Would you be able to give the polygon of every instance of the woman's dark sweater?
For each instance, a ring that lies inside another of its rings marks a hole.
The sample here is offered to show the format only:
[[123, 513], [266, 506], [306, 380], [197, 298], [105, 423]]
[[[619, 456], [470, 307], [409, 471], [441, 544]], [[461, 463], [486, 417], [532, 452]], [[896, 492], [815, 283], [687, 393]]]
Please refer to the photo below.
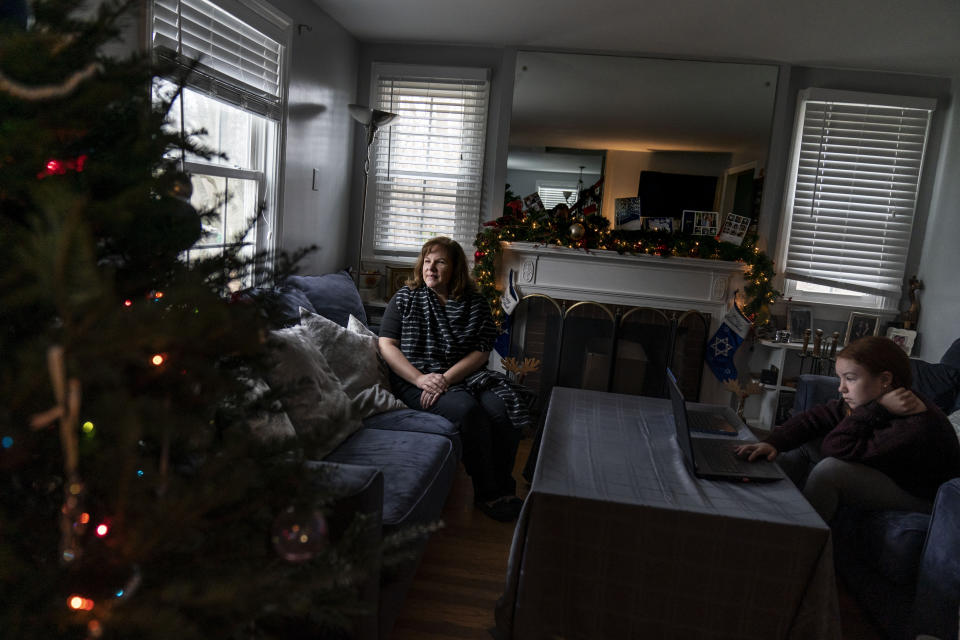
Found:
[[793, 417], [780, 427], [775, 428], [765, 440], [779, 451], [788, 451], [822, 436], [821, 452], [823, 456], [867, 465], [886, 474], [905, 490], [919, 497], [932, 499], [943, 482], [960, 475], [960, 444], [952, 426], [941, 410], [925, 398], [920, 398], [928, 408], [925, 412], [908, 416], [895, 416], [875, 401], [850, 411], [841, 399], [832, 400]]

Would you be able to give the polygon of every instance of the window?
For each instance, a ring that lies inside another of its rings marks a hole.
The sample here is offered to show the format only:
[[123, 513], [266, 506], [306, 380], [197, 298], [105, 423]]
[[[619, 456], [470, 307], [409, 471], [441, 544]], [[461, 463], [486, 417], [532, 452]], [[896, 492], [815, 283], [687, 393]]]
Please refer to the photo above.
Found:
[[781, 269], [787, 280], [784, 293], [798, 299], [876, 308], [894, 308], [899, 299], [914, 219], [923, 158], [935, 100], [815, 89], [806, 89], [800, 95], [781, 251]]
[[487, 69], [463, 69], [373, 64], [372, 100], [374, 107], [400, 115], [391, 127], [380, 130], [373, 150], [367, 202], [374, 202], [373, 254], [381, 256], [415, 256], [426, 239], [439, 235], [452, 237], [466, 248], [472, 246], [479, 227], [489, 85]]
[[579, 194], [579, 189], [582, 185], [575, 182], [571, 184], [564, 184], [552, 182], [548, 183], [538, 181], [537, 186], [537, 190], [541, 200], [546, 210], [549, 211], [559, 204], [565, 204], [569, 206], [575, 204]]
[[[255, 12], [246, 17], [275, 34], [271, 37], [206, 0], [153, 0], [153, 49], [157, 55], [185, 66], [194, 58], [201, 61], [171, 111], [171, 125], [186, 131], [205, 129], [207, 134], [201, 141], [205, 146], [225, 154], [226, 158], [203, 158], [189, 155], [184, 158], [184, 168], [191, 176], [194, 191], [190, 202], [197, 208], [216, 208], [217, 218], [205, 228], [203, 238], [183, 257], [188, 260], [221, 253], [226, 247], [240, 243], [242, 255], [251, 256], [257, 251], [272, 251], [275, 240], [272, 233], [277, 207], [280, 124], [284, 102], [282, 63], [284, 49], [279, 40], [284, 24], [274, 13], [259, 20]], [[166, 79], [157, 79], [154, 89], [157, 94], [171, 95], [176, 87]], [[250, 274], [245, 274], [243, 284], [250, 284]]]

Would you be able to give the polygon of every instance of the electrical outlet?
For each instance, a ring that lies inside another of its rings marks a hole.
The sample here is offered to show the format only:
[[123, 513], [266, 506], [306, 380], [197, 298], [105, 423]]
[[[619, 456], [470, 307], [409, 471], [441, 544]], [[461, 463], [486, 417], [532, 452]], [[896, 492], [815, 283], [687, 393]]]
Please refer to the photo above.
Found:
[[312, 175], [312, 191], [319, 191], [319, 171], [317, 168], [313, 168]]

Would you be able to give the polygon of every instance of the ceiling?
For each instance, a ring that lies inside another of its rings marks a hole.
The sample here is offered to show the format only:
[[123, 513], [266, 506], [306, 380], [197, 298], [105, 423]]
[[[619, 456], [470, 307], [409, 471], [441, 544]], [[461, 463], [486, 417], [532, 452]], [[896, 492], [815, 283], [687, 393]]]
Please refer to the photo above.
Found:
[[796, 65], [890, 71], [950, 77], [960, 74], [960, 2], [954, 0], [625, 0], [378, 0], [312, 0], [360, 41], [468, 44], [554, 50], [629, 53], [654, 56], [772, 62]]

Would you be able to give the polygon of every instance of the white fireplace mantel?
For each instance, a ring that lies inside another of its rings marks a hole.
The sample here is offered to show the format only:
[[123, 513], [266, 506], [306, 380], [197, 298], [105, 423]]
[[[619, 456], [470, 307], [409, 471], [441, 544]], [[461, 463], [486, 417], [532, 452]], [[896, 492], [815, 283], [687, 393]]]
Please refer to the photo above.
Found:
[[[709, 259], [620, 254], [609, 250], [586, 250], [522, 242], [503, 242], [501, 260], [497, 272], [498, 286], [505, 287], [510, 270], [514, 271], [514, 284], [520, 297], [532, 294], [542, 294], [558, 299], [596, 302], [606, 304], [646, 307], [678, 311], [696, 310], [710, 315], [710, 335], [718, 328], [736, 290], [744, 286], [743, 274], [746, 267], [743, 263]], [[730, 395], [722, 389], [711, 373], [705, 368], [700, 400], [708, 402], [729, 402]]]
[[585, 250], [521, 242], [503, 242], [501, 261], [497, 276], [501, 286], [506, 284], [507, 275], [511, 269], [515, 272], [514, 282], [521, 295], [544, 294], [558, 299], [587, 300], [603, 303], [650, 307], [682, 311], [693, 309], [711, 314], [712, 329], [716, 327], [727, 309], [734, 290], [743, 286], [744, 263], [708, 259], [621, 254], [608, 250]]

